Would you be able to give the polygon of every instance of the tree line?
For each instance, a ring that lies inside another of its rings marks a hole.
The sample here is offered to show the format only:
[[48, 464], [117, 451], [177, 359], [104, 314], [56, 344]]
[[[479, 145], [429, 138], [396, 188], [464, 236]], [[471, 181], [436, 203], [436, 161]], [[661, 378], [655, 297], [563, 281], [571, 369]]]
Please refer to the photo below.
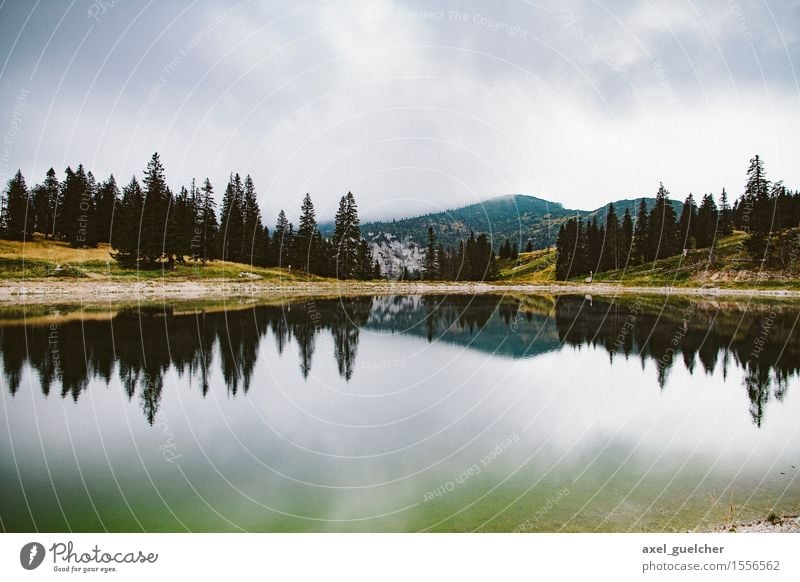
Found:
[[460, 240], [456, 247], [444, 248], [442, 244], [437, 241], [433, 227], [429, 226], [427, 234], [424, 263], [419, 276], [426, 280], [469, 281], [482, 280], [494, 280], [498, 278], [499, 274], [498, 260], [489, 238], [484, 232], [477, 235], [472, 231], [466, 241]]
[[[645, 199], [640, 201], [635, 219], [627, 208], [620, 220], [613, 203], [608, 205], [604, 223], [598, 223], [596, 215], [585, 223], [582, 217], [571, 218], [560, 226], [556, 244], [555, 279], [564, 280], [572, 277], [635, 266], [686, 253], [692, 249], [712, 249], [717, 238], [730, 235], [734, 229], [750, 234], [745, 243], [750, 259], [771, 267], [786, 268], [794, 262], [796, 239], [793, 229], [800, 226], [800, 191], [790, 192], [781, 181], [773, 182], [767, 180], [763, 160], [757, 155], [750, 161], [744, 191], [731, 208], [724, 188], [717, 203], [711, 194], [704, 195], [698, 204], [692, 193], [684, 200], [680, 216], [676, 215], [668, 190], [660, 183], [653, 207], [649, 211]], [[709, 260], [713, 262], [713, 252], [709, 252]]]
[[176, 195], [166, 183], [164, 166], [156, 152], [150, 159], [141, 182], [135, 176], [121, 190], [113, 175], [100, 184], [81, 164], [74, 170], [68, 167], [61, 182], [51, 167], [43, 182], [29, 189], [20, 170], [9, 180], [0, 215], [0, 237], [29, 242], [36, 231], [47, 239], [65, 241], [75, 248], [95, 247], [99, 243], [110, 243], [114, 260], [127, 267], [173, 269], [176, 263], [193, 262], [204, 266], [208, 261], [221, 260], [267, 267], [285, 267], [316, 275], [346, 279], [371, 279], [381, 277], [380, 264], [373, 258], [367, 241], [361, 237], [357, 204], [351, 191], [340, 199], [332, 238], [321, 236], [310, 194], [304, 197], [297, 230], [281, 209], [272, 232], [264, 225], [253, 180], [249, 175], [242, 179], [238, 173], [230, 175], [218, 214], [212, 184], [207, 177], [199, 187], [193, 179], [188, 188], [182, 186]]
[[[351, 191], [342, 196], [335, 217], [332, 237], [324, 237], [320, 231], [313, 202], [307, 193], [303, 199], [297, 229], [288, 219], [284, 210], [280, 210], [272, 231], [264, 224], [254, 183], [248, 174], [243, 180], [237, 172], [229, 176], [218, 211], [213, 185], [208, 177], [199, 186], [195, 180], [175, 193], [167, 184], [164, 166], [156, 152], [148, 162], [142, 181], [135, 176], [120, 189], [113, 174], [100, 184], [81, 164], [74, 170], [68, 166], [61, 181], [51, 167], [42, 183], [29, 188], [20, 170], [9, 180], [0, 214], [0, 237], [29, 242], [37, 232], [46, 239], [65, 241], [75, 248], [90, 248], [107, 242], [117, 263], [129, 268], [162, 268], [172, 270], [178, 263], [204, 265], [210, 261], [221, 260], [264, 267], [281, 267], [321, 276], [343, 279], [374, 279], [382, 277], [381, 263], [374, 258], [368, 242], [361, 235], [357, 203]], [[403, 278], [423, 277], [430, 280], [490, 280], [498, 277], [497, 258], [487, 235], [473, 233], [455, 248], [443, 249], [429, 229], [429, 241], [423, 273], [406, 273]]]

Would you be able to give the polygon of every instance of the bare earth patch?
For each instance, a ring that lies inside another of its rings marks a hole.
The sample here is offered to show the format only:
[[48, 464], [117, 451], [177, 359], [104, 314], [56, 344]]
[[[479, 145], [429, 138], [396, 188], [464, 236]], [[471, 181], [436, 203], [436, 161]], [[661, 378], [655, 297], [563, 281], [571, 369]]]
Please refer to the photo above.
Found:
[[238, 277], [234, 279], [179, 280], [171, 278], [123, 281], [91, 279], [61, 280], [44, 279], [0, 280], [0, 303], [46, 303], [54, 301], [83, 303], [117, 301], [224, 298], [237, 297], [259, 298], [380, 294], [464, 294], [487, 293], [575, 294], [611, 296], [628, 294], [685, 295], [709, 297], [761, 297], [800, 298], [800, 290], [652, 287], [605, 284], [519, 284], [452, 282], [343, 281], [319, 280], [305, 282], [294, 279], [286, 281], [276, 280], [267, 281]]

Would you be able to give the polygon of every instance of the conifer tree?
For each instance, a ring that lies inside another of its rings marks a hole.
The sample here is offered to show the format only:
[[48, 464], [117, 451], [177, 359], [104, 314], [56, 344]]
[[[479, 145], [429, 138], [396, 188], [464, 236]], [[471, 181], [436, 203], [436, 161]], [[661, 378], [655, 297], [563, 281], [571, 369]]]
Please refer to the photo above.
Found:
[[59, 213], [59, 231], [70, 245], [77, 248], [96, 246], [94, 207], [93, 178], [85, 172], [82, 163], [74, 172], [68, 167], [66, 171], [66, 177], [63, 187], [61, 199], [62, 208]]
[[713, 246], [718, 231], [718, 226], [720, 221], [717, 207], [713, 197], [710, 193], [703, 196], [696, 218], [696, 228], [693, 230], [697, 248], [705, 248]]
[[8, 182], [7, 188], [5, 220], [4, 228], [6, 237], [15, 240], [30, 240], [33, 234], [34, 220], [34, 214], [28, 189], [24, 177], [19, 169], [14, 176]]
[[230, 176], [230, 178], [223, 197], [221, 215], [221, 237], [220, 255], [222, 260], [237, 262], [241, 261], [244, 247], [244, 190], [239, 173]]
[[57, 213], [61, 205], [61, 186], [54, 170], [51, 166], [47, 172], [43, 186], [46, 191], [47, 203], [47, 215], [46, 219], [48, 224], [45, 230], [41, 231], [49, 235], [50, 240], [55, 238], [55, 231], [57, 219]]
[[648, 220], [648, 245], [649, 255], [646, 260], [651, 261], [675, 255], [678, 251], [678, 235], [675, 212], [669, 198], [669, 193], [664, 186], [660, 183], [654, 205]]
[[220, 248], [220, 258], [224, 261], [240, 261], [243, 239], [244, 216], [242, 207], [244, 203], [244, 191], [238, 174], [231, 176], [225, 189], [225, 193], [222, 197], [222, 206], [220, 230], [221, 243]]
[[315, 228], [311, 244], [313, 251], [310, 256], [310, 272], [317, 275], [324, 276], [330, 276], [331, 272], [330, 264], [331, 260], [329, 243], [323, 238], [319, 230]]
[[47, 173], [43, 184], [35, 187], [33, 191], [32, 200], [35, 212], [35, 229], [43, 234], [46, 239], [53, 238], [53, 230], [56, 212], [58, 205], [60, 186], [54, 170], [50, 168]]
[[357, 255], [357, 278], [363, 280], [367, 280], [372, 278], [373, 268], [373, 262], [370, 250], [369, 245], [365, 239], [360, 239]]
[[257, 258], [260, 252], [258, 242], [263, 240], [264, 233], [262, 220], [260, 210], [257, 201], [257, 194], [251, 176], [247, 174], [244, 184], [242, 208], [242, 244], [239, 256], [239, 260], [252, 264], [258, 263]]
[[596, 215], [587, 224], [586, 232], [585, 255], [585, 265], [583, 272], [591, 271], [596, 272], [601, 269], [601, 254], [603, 243], [602, 241], [603, 237], [598, 226]]
[[142, 219], [144, 203], [144, 194], [137, 180], [134, 176], [128, 185], [123, 188], [119, 207], [115, 214], [115, 226], [112, 232], [111, 246], [117, 251], [111, 256], [122, 265], [130, 267], [138, 265], [139, 256], [140, 226]]
[[720, 236], [729, 236], [733, 231], [733, 215], [731, 207], [729, 203], [725, 188], [723, 188], [720, 196], [719, 209], [719, 224], [718, 229]]
[[154, 153], [147, 165], [143, 182], [144, 200], [139, 237], [139, 260], [153, 267], [160, 262], [165, 253], [168, 221], [172, 195], [166, 183], [165, 172], [158, 153]]
[[115, 207], [119, 199], [119, 191], [113, 173], [109, 178], [100, 185], [96, 192], [95, 199], [95, 213], [97, 228], [97, 241], [108, 243], [111, 239], [111, 234], [113, 227], [113, 219]]
[[197, 217], [198, 226], [200, 230], [197, 247], [195, 251], [197, 258], [205, 265], [207, 261], [218, 258], [218, 244], [219, 226], [216, 214], [216, 204], [213, 194], [213, 187], [208, 177], [206, 177], [200, 196], [200, 203], [197, 210], [198, 214]]
[[496, 279], [499, 273], [496, 257], [486, 234], [480, 233], [477, 238], [471, 237], [468, 246], [470, 241], [474, 241], [474, 245], [471, 250], [472, 256], [469, 262], [473, 265], [472, 280], [492, 280]]
[[301, 207], [301, 212], [297, 231], [292, 243], [291, 255], [292, 254], [291, 262], [294, 267], [303, 271], [308, 272], [312, 271], [311, 267], [314, 257], [321, 249], [315, 248], [317, 225], [314, 206], [309, 194], [307, 193], [304, 198]]
[[607, 209], [605, 225], [605, 233], [601, 263], [601, 270], [618, 269], [620, 265], [620, 257], [621, 253], [620, 244], [620, 228], [619, 223], [614, 205], [610, 203]]
[[763, 162], [758, 154], [750, 162], [747, 172], [747, 179], [742, 200], [744, 209], [743, 214], [743, 229], [750, 233], [750, 237], [746, 243], [752, 259], [761, 260], [765, 258], [769, 244], [770, 234], [773, 228], [774, 201], [770, 198], [770, 182], [767, 180]]
[[579, 274], [578, 263], [582, 262], [577, 259], [580, 252], [579, 243], [580, 236], [578, 230], [578, 222], [575, 218], [571, 218], [560, 226], [559, 232], [556, 243], [556, 259], [555, 272], [557, 280], [565, 280], [575, 275]]
[[626, 267], [632, 253], [633, 241], [633, 234], [634, 230], [632, 217], [628, 208], [626, 208], [623, 218], [620, 233], [620, 267]]
[[185, 187], [181, 187], [178, 195], [171, 197], [168, 212], [167, 234], [165, 241], [165, 254], [171, 266], [174, 258], [182, 263], [186, 262], [184, 257], [192, 255], [192, 243], [194, 235], [194, 217], [196, 212], [193, 205], [197, 198], [196, 188], [193, 180], [191, 187], [191, 194]]
[[649, 218], [646, 202], [644, 198], [642, 198], [639, 205], [637, 216], [634, 227], [633, 240], [633, 250], [631, 264], [636, 265], [641, 264], [649, 260], [648, 258], [651, 254], [648, 244]]
[[438, 254], [438, 248], [435, 234], [432, 226], [429, 226], [424, 267], [424, 275], [426, 280], [437, 280], [441, 278], [440, 265], [440, 258]]
[[339, 207], [335, 216], [335, 223], [333, 241], [335, 248], [335, 273], [337, 278], [348, 279], [357, 277], [358, 248], [361, 240], [357, 207], [353, 194], [349, 192], [340, 199]]
[[504, 242], [501, 246], [498, 255], [500, 259], [509, 259], [511, 256], [511, 247], [509, 239], [506, 238]]
[[291, 227], [282, 208], [279, 213], [273, 233], [270, 247], [271, 251], [271, 266], [285, 267], [289, 267], [289, 251], [291, 243]]
[[[681, 214], [678, 222], [679, 228], [679, 248], [684, 249], [690, 249], [694, 247], [696, 243], [696, 233], [698, 229], [698, 210], [692, 193], [690, 193], [684, 202]], [[698, 243], [697, 247], [702, 247]]]

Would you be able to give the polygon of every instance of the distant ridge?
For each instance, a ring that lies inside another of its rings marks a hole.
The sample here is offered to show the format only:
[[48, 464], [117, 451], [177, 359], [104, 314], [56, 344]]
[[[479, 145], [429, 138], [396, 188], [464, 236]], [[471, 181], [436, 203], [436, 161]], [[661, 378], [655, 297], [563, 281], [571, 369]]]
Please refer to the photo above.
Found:
[[[530, 239], [535, 249], [543, 249], [555, 244], [560, 224], [571, 217], [580, 216], [589, 219], [597, 217], [599, 223], [604, 222], [606, 206], [591, 210], [566, 209], [561, 203], [523, 194], [505, 194], [480, 202], [439, 212], [390, 220], [366, 222], [361, 225], [362, 235], [369, 241], [380, 245], [390, 238], [401, 242], [405, 245], [425, 245], [428, 227], [432, 226], [438, 241], [446, 247], [456, 246], [460, 240], [468, 238], [471, 231], [490, 234], [493, 246], [498, 249], [506, 238], [524, 248]], [[627, 207], [634, 218], [641, 198], [613, 201], [618, 216], [622, 216]], [[332, 230], [332, 224], [322, 224], [321, 228], [325, 234]], [[673, 201], [677, 214], [682, 209], [682, 203]], [[649, 209], [654, 203], [656, 198], [645, 198]]]

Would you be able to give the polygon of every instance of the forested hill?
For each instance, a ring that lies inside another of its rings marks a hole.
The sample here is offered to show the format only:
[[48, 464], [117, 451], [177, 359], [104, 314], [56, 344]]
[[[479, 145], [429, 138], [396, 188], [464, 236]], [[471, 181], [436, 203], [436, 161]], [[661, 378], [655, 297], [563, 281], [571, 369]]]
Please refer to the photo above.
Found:
[[[495, 197], [483, 202], [435, 213], [387, 221], [366, 222], [361, 225], [362, 235], [369, 241], [377, 242], [384, 239], [383, 235], [388, 234], [397, 239], [423, 245], [427, 239], [427, 228], [432, 225], [437, 239], [445, 247], [456, 247], [459, 241], [468, 238], [471, 231], [490, 234], [493, 247], [498, 248], [507, 239], [518, 244], [520, 249], [524, 249], [529, 239], [535, 249], [546, 248], [555, 244], [559, 226], [567, 219], [578, 215], [590, 218], [596, 216], [599, 224], [605, 220], [606, 206], [593, 210], [566, 209], [562, 204], [527, 195], [513, 194]], [[614, 202], [618, 215], [622, 216], [627, 207], [634, 216], [640, 199], [628, 199]], [[654, 204], [655, 198], [646, 198], [648, 208]], [[679, 214], [682, 203], [672, 202]], [[326, 228], [333, 225], [320, 225], [324, 235]]]

